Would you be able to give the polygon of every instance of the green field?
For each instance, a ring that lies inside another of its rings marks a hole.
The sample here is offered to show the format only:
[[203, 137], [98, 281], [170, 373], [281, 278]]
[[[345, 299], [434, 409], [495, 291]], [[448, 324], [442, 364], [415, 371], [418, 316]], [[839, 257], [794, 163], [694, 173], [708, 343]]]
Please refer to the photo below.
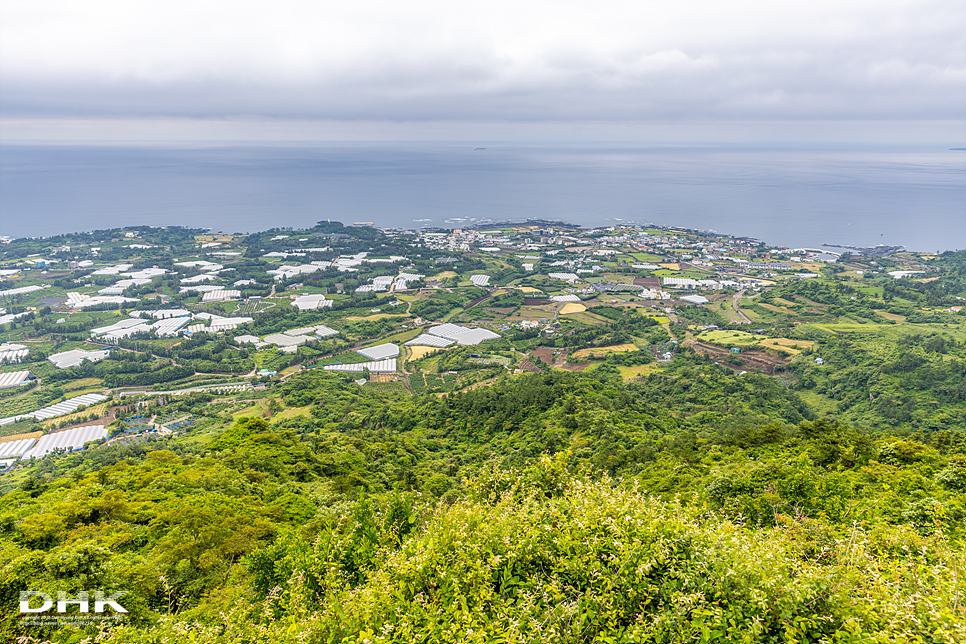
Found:
[[757, 345], [763, 336], [740, 331], [720, 330], [703, 331], [695, 337], [702, 341], [729, 347], [733, 346], [740, 347], [749, 347]]
[[663, 257], [662, 256], [646, 253], [630, 253], [630, 256], [636, 260], [643, 263], [657, 263], [663, 261]]

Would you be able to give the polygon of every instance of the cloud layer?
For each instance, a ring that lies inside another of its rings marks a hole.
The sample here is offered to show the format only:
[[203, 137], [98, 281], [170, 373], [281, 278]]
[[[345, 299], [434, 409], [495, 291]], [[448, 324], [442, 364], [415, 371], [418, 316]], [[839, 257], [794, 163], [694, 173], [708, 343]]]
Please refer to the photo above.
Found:
[[960, 0], [762, 2], [758, 0], [590, 2], [584, 0], [452, 2], [275, 2], [213, 1], [59, 2], [4, 0], [0, 39], [0, 111], [7, 118], [217, 118], [251, 116], [278, 119], [395, 120], [617, 121], [715, 119], [872, 120], [876, 119], [961, 120], [966, 97], [966, 5]]

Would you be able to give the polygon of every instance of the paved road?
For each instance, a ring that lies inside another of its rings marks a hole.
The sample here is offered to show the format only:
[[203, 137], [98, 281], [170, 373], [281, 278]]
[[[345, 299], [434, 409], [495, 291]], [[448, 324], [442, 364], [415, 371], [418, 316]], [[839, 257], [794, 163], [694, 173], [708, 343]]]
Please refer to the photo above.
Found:
[[736, 313], [743, 318], [744, 322], [749, 324], [753, 322], [749, 317], [740, 310], [739, 305], [740, 298], [745, 294], [745, 290], [741, 290], [733, 296], [733, 308]]

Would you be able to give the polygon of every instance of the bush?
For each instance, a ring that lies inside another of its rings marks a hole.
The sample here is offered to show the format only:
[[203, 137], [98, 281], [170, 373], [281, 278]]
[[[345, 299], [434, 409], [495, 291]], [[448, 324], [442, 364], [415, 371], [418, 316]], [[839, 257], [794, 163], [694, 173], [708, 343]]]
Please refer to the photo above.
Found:
[[956, 603], [965, 583], [953, 574], [958, 555], [942, 542], [901, 528], [839, 530], [816, 519], [782, 516], [776, 528], [756, 530], [674, 502], [659, 502], [635, 486], [623, 489], [611, 480], [568, 476], [564, 461], [547, 459], [523, 472], [490, 471], [469, 484], [474, 496], [422, 518], [416, 535], [401, 535], [390, 526], [411, 525], [412, 512], [404, 507], [398, 522], [389, 508], [376, 509], [361, 500], [312, 545], [294, 534], [251, 558], [255, 583], [266, 595], [264, 602], [239, 601], [216, 629], [166, 618], [146, 632], [125, 626], [102, 636], [104, 642], [299, 642], [610, 642], [961, 641], [966, 634]]

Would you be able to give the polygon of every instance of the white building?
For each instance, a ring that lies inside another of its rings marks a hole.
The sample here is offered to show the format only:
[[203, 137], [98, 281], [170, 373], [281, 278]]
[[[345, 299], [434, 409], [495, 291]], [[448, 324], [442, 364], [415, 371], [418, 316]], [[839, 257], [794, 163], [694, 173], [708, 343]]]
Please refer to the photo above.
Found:
[[388, 343], [358, 350], [357, 353], [374, 361], [378, 361], [393, 358], [397, 358], [400, 354], [400, 348], [397, 344]]
[[48, 360], [60, 369], [64, 369], [79, 366], [85, 361], [89, 361], [95, 363], [105, 359], [109, 354], [109, 350], [99, 350], [87, 351], [79, 349], [74, 349], [49, 356]]
[[7, 364], [18, 364], [27, 358], [29, 351], [28, 347], [24, 345], [12, 343], [4, 343], [0, 345], [0, 365]]
[[372, 373], [391, 373], [397, 370], [397, 358], [390, 358], [388, 359], [360, 363], [342, 364], [336, 364], [324, 365], [323, 370], [330, 371], [360, 373], [367, 369]]
[[221, 289], [219, 290], [209, 291], [204, 293], [202, 297], [202, 302], [206, 303], [219, 302], [229, 300], [240, 299], [241, 295], [241, 292], [237, 290], [227, 289]]
[[31, 371], [22, 371], [7, 373], [0, 373], [0, 389], [23, 386], [28, 384], [34, 377]]

